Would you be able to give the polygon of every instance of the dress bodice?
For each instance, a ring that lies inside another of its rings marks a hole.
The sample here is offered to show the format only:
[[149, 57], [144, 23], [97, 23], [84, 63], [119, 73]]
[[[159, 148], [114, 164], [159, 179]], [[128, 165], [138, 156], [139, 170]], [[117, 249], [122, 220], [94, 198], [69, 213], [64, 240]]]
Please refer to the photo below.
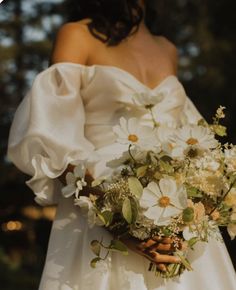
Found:
[[153, 89], [148, 88], [131, 74], [117, 67], [101, 65], [86, 66], [81, 64], [59, 63], [50, 67], [37, 75], [31, 89], [22, 101], [16, 111], [10, 132], [8, 148], [8, 156], [19, 169], [33, 177], [26, 183], [36, 193], [36, 201], [42, 204], [54, 202], [54, 193], [60, 185], [56, 177], [60, 175], [72, 160], [84, 160], [94, 152], [114, 142], [115, 138], [112, 128], [118, 121], [120, 117], [137, 117], [149, 126], [152, 122], [146, 111], [135, 105], [135, 94], [139, 93], [150, 94], [162, 94], [162, 101], [153, 108], [158, 122], [165, 123], [169, 126], [175, 126], [180, 123], [187, 122], [195, 123], [201, 116], [187, 96], [183, 87], [175, 75], [171, 75], [167, 77]]
[[[113, 126], [118, 123], [119, 118], [123, 116], [127, 118], [132, 117], [136, 117], [143, 120], [144, 124], [153, 124], [146, 110], [140, 109], [135, 103], [135, 94], [140, 93], [154, 95], [163, 95], [163, 99], [154, 109], [157, 120], [170, 126], [174, 126], [189, 118], [187, 110], [187, 105], [192, 105], [191, 120], [193, 122], [200, 118], [200, 114], [195, 109], [186, 95], [184, 88], [175, 75], [170, 75], [160, 82], [155, 88], [151, 89], [139, 81], [136, 77], [124, 70], [117, 67], [105, 65], [95, 65], [89, 66], [68, 64], [74, 66], [81, 70], [83, 80], [81, 88], [81, 96], [83, 101], [86, 114], [85, 125], [85, 136], [98, 148], [113, 142], [115, 137], [112, 130]], [[60, 66], [55, 65], [59, 71]]]

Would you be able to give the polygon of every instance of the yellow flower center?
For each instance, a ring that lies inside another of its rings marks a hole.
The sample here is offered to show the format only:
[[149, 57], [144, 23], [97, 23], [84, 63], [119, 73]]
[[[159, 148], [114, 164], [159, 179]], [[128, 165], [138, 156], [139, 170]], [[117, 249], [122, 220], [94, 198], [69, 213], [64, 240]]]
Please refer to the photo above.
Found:
[[189, 145], [194, 145], [198, 143], [198, 140], [194, 138], [190, 138], [185, 142]]
[[170, 198], [167, 196], [162, 196], [159, 200], [159, 206], [162, 207], [166, 207], [170, 205]]
[[138, 136], [133, 134], [131, 134], [128, 136], [128, 140], [132, 142], [137, 142], [138, 140]]

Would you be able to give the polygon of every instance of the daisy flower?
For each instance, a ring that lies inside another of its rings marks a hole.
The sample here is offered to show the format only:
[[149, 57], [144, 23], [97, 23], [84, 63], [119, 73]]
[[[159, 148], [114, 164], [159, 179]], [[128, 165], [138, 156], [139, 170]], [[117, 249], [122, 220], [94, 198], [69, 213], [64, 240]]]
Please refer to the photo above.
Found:
[[87, 184], [84, 178], [85, 178], [86, 169], [84, 165], [82, 164], [78, 164], [80, 165], [75, 166], [73, 172], [68, 172], [66, 175], [66, 186], [62, 188], [62, 194], [67, 198], [75, 194], [76, 198], [78, 198], [79, 194], [83, 187], [87, 185]]
[[147, 92], [141, 92], [143, 93], [134, 94], [133, 97], [134, 103], [140, 106], [142, 106], [146, 108], [146, 109], [150, 109], [152, 108], [163, 100], [164, 96], [163, 93], [153, 94], [151, 94]]
[[156, 149], [160, 149], [160, 144], [154, 129], [150, 127], [141, 125], [138, 120], [137, 118], [131, 118], [127, 120], [123, 117], [121, 117], [120, 120], [120, 125], [114, 126], [113, 129], [114, 132], [117, 136], [117, 142], [126, 145], [135, 145], [147, 150]]
[[[146, 152], [144, 151], [140, 151], [136, 149], [138, 148], [131, 148], [130, 151], [124, 151], [120, 157], [114, 158], [108, 161], [107, 161], [106, 165], [111, 168], [118, 168], [118, 167], [128, 163], [133, 159], [135, 159], [138, 163], [140, 160], [140, 162], [144, 160], [146, 156]], [[132, 158], [131, 156], [132, 154]]]
[[196, 157], [202, 155], [203, 152], [217, 147], [219, 142], [215, 139], [214, 135], [210, 129], [202, 126], [194, 125], [186, 125], [179, 129], [177, 129], [172, 139], [174, 146], [172, 152], [172, 156], [177, 157], [183, 157], [187, 156], [192, 157]]
[[142, 196], [140, 200], [140, 205], [144, 210], [144, 215], [150, 219], [154, 221], [154, 224], [159, 225], [168, 225], [173, 217], [180, 214], [185, 207], [186, 209], [187, 203], [187, 196], [186, 192], [182, 186], [178, 187], [174, 179], [167, 177], [160, 179], [159, 184], [155, 182], [150, 182], [146, 188], [144, 188]]

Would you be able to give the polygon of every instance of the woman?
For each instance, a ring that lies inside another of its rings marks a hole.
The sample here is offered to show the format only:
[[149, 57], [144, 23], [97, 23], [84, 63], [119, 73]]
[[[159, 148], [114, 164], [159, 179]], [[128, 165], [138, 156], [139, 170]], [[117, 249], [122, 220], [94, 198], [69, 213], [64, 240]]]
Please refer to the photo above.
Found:
[[[203, 289], [210, 290], [235, 289], [235, 274], [225, 246], [221, 242], [212, 241], [206, 245], [199, 245], [190, 255], [194, 271], [184, 273], [179, 280], [171, 281], [165, 285], [152, 272], [148, 272], [149, 259], [155, 263], [161, 271], [166, 271], [165, 263], [178, 263], [179, 259], [170, 255], [172, 247], [171, 240], [165, 239], [158, 241], [154, 239], [141, 244], [131, 240], [124, 241], [131, 250], [127, 257], [114, 253], [103, 263], [93, 269], [88, 265], [93, 256], [89, 246], [91, 240], [103, 238], [105, 243], [111, 239], [111, 235], [100, 227], [89, 228], [79, 209], [74, 206], [72, 198], [66, 198], [61, 195], [61, 189], [66, 173], [74, 168], [71, 164], [75, 160], [84, 160], [100, 149], [114, 142], [112, 127], [123, 116], [137, 116], [138, 113], [130, 108], [131, 95], [138, 92], [144, 92], [150, 94], [161, 93], [165, 96], [160, 105], [160, 120], [168, 125], [186, 122], [197, 122], [201, 117], [185, 93], [176, 76], [177, 70], [177, 54], [175, 46], [165, 38], [152, 34], [145, 22], [145, 1], [137, 0], [99, 0], [80, 1], [85, 18], [80, 21], [65, 24], [58, 33], [51, 60], [52, 66], [37, 76], [31, 90], [21, 103], [15, 115], [10, 134], [8, 152], [8, 156], [22, 171], [33, 176], [27, 183], [36, 195], [35, 200], [42, 205], [58, 203], [57, 214], [52, 228], [46, 261], [39, 289], [54, 290], [59, 289], [88, 290], [92, 289], [105, 290], [150, 290], [165, 289], [176, 290]], [[97, 164], [88, 168], [88, 176], [97, 177], [106, 170], [104, 162], [100, 160]]]

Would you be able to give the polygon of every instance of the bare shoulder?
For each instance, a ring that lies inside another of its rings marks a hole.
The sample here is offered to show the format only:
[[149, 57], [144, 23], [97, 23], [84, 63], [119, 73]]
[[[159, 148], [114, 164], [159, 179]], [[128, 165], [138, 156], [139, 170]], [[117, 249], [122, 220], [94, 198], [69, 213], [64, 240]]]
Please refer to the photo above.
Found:
[[89, 49], [91, 46], [91, 37], [87, 27], [87, 23], [91, 20], [89, 19], [85, 19], [75, 22], [70, 22], [65, 24], [61, 26], [57, 33], [56, 39], [54, 43], [51, 59], [51, 63], [64, 62], [70, 62], [86, 64], [88, 57], [89, 53]]
[[157, 41], [158, 41], [160, 45], [162, 45], [167, 52], [174, 58], [175, 56], [177, 59], [178, 53], [178, 51], [176, 45], [168, 39], [166, 37], [162, 36], [157, 36], [155, 37]]
[[178, 50], [175, 44], [165, 37], [163, 36], [156, 36], [154, 37], [158, 44], [158, 45], [162, 46], [164, 52], [165, 51], [168, 55], [173, 65], [175, 71], [177, 74], [178, 60]]

